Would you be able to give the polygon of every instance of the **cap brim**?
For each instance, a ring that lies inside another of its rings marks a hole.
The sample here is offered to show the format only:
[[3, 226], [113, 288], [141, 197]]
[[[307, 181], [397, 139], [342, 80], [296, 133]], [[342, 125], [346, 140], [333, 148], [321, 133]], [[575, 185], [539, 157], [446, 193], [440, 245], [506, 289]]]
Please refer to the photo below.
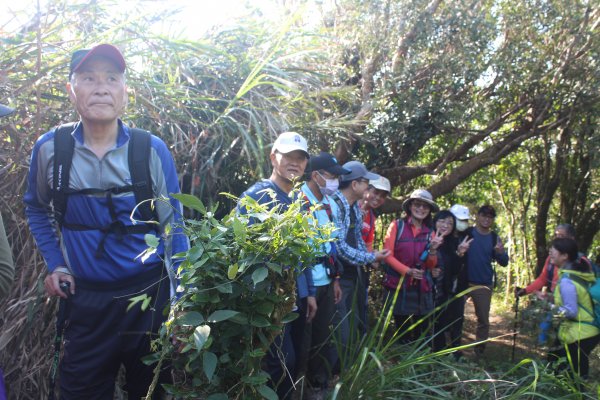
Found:
[[372, 185], [374, 189], [385, 191], [389, 193], [390, 191], [390, 189], [386, 187], [383, 187], [382, 185], [370, 183], [371, 187]]
[[362, 178], [364, 178], [370, 180], [375, 180], [380, 178], [380, 175], [371, 172], [367, 172]]
[[351, 172], [350, 170], [346, 169], [339, 165], [333, 165], [333, 166], [326, 168], [324, 168], [324, 170], [332, 174], [339, 176], [350, 174]]
[[97, 56], [101, 56], [109, 59], [113, 61], [118, 68], [120, 72], [124, 72], [126, 67], [125, 61], [120, 51], [115, 46], [108, 44], [102, 44], [92, 48], [72, 69], [72, 72], [77, 72], [80, 67], [88, 60], [92, 57]]
[[303, 152], [306, 156], [308, 158], [310, 158], [310, 154], [303, 148], [298, 146], [288, 145], [281, 145], [281, 144], [276, 147], [272, 149], [272, 152], [277, 151], [283, 154], [291, 153], [291, 152], [295, 151], [299, 151]]
[[0, 117], [3, 117], [12, 114], [14, 111], [14, 109], [3, 105], [0, 105]]

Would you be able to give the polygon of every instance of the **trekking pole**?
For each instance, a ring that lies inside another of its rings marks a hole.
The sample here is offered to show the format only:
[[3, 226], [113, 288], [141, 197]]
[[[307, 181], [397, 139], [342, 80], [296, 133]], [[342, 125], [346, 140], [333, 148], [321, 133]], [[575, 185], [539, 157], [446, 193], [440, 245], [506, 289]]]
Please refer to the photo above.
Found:
[[515, 356], [516, 340], [517, 336], [518, 320], [519, 304], [519, 300], [520, 296], [516, 295], [515, 308], [515, 312], [513, 330], [513, 339], [512, 350], [511, 361], [514, 361]]
[[54, 391], [56, 383], [56, 377], [60, 360], [61, 344], [62, 343], [64, 327], [68, 313], [67, 312], [68, 304], [70, 293], [70, 282], [61, 282], [60, 285], [61, 290], [67, 295], [67, 299], [60, 297], [56, 323], [56, 330], [54, 342], [54, 355], [49, 378], [49, 389], [48, 400], [55, 400], [55, 395]]

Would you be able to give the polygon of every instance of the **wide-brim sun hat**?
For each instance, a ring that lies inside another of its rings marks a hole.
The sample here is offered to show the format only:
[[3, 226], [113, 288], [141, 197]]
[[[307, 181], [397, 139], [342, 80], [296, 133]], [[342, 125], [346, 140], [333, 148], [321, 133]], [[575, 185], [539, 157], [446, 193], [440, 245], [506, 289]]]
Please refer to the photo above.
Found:
[[403, 201], [402, 207], [405, 212], [409, 213], [409, 207], [410, 203], [414, 200], [420, 200], [430, 205], [432, 213], [439, 211], [439, 206], [433, 200], [431, 193], [424, 189], [415, 189], [407, 199]]

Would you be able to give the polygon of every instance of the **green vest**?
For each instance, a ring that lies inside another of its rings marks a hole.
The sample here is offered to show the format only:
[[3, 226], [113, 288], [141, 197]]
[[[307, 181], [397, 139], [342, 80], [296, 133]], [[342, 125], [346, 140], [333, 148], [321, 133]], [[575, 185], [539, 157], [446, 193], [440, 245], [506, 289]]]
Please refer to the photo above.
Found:
[[[590, 323], [593, 321], [593, 316], [582, 308], [582, 306], [589, 310], [593, 309], [590, 296], [587, 291], [587, 289], [574, 280], [570, 280], [576, 288], [578, 307], [577, 317], [574, 319], [566, 319], [562, 321], [559, 328], [558, 337], [562, 343], [570, 344], [580, 340], [586, 339], [600, 334], [600, 329]], [[568, 275], [576, 275], [587, 281], [593, 282], [595, 278], [593, 273], [587, 273], [575, 271], [568, 269], [561, 268], [559, 271], [559, 280], [554, 293], [555, 304], [558, 306], [563, 306], [562, 297], [560, 291], [560, 286], [564, 279], [568, 279]]]

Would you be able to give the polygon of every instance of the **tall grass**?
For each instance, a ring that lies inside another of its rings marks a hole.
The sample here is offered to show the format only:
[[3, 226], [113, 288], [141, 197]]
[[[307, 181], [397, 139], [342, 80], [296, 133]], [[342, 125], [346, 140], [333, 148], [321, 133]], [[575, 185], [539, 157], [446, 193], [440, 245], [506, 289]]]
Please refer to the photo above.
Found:
[[[474, 343], [436, 352], [431, 351], [431, 337], [423, 337], [418, 341], [408, 344], [400, 344], [401, 335], [394, 326], [392, 317], [393, 303], [397, 301], [398, 291], [390, 304], [384, 305], [385, 313], [377, 319], [368, 334], [362, 337], [355, 335], [347, 346], [352, 351], [341, 351], [342, 372], [330, 395], [330, 400], [361, 399], [556, 399], [588, 399], [597, 398], [593, 388], [584, 382], [574, 380], [567, 375], [556, 375], [545, 363], [535, 359], [527, 358], [516, 363], [503, 372], [490, 372], [477, 363], [463, 358], [458, 362], [451, 355], [454, 351], [468, 349], [478, 343]], [[442, 309], [446, 304], [441, 304], [429, 315], [414, 323], [408, 330], [413, 329], [435, 315], [436, 311]], [[471, 288], [456, 296], [466, 295]], [[337, 349], [342, 350], [341, 344]]]

